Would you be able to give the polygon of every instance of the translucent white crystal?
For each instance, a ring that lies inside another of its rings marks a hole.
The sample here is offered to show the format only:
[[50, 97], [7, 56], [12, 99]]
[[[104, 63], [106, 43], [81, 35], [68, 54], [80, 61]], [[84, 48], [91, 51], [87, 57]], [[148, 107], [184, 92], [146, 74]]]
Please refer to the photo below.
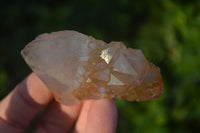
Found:
[[48, 34], [43, 34], [39, 36], [25, 47], [22, 51], [22, 55], [27, 63], [31, 68], [53, 93], [57, 101], [67, 105], [72, 105], [76, 104], [82, 100], [88, 99], [111, 98], [126, 99], [130, 101], [138, 100], [137, 101], [149, 100], [158, 97], [162, 94], [162, 90], [163, 86], [159, 68], [147, 61], [141, 51], [133, 49], [127, 48], [120, 42], [112, 42], [108, 44], [104, 42], [74, 31], [61, 31], [59, 32], [55, 32]]

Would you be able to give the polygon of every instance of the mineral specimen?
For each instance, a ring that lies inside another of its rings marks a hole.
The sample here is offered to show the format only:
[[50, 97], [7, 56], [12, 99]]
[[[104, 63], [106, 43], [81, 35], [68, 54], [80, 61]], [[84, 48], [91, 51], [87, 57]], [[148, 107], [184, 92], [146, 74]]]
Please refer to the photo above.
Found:
[[145, 58], [141, 50], [126, 48], [122, 42], [111, 42], [107, 44], [103, 41], [94, 39], [93, 37], [82, 34], [75, 31], [66, 31], [62, 31], [39, 35], [36, 39], [29, 43], [22, 51], [22, 55], [26, 62], [31, 68], [52, 92], [56, 100], [67, 105], [73, 105], [83, 100], [88, 99], [113, 98], [124, 99], [130, 101], [141, 101], [153, 99], [162, 96], [163, 88], [162, 78], [160, 73], [160, 69], [145, 59]]

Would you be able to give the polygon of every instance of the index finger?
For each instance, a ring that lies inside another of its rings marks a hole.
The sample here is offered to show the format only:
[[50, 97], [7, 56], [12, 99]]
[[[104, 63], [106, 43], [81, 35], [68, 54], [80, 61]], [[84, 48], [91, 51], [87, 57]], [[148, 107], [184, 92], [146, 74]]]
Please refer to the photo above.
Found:
[[10, 132], [23, 131], [30, 122], [38, 112], [48, 104], [52, 99], [53, 98], [51, 93], [38, 77], [33, 73], [32, 73], [21, 83], [15, 87], [15, 89], [5, 98], [0, 102], [0, 132], [5, 132], [9, 133]]

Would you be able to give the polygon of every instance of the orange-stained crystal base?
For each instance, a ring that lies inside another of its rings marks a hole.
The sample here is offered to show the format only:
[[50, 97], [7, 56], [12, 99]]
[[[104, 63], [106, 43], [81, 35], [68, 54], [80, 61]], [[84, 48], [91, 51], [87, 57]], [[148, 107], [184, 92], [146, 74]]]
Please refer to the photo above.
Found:
[[73, 105], [83, 100], [90, 99], [110, 98], [123, 99], [130, 101], [140, 101], [149, 100], [160, 97], [163, 92], [163, 84], [160, 69], [145, 59], [145, 58], [141, 50], [126, 48], [122, 42], [112, 42], [107, 44], [104, 42], [74, 31], [60, 31], [47, 34], [43, 34], [39, 36], [25, 47], [22, 51], [22, 55], [27, 63], [31, 68], [52, 92], [54, 95], [57, 101], [67, 105]]

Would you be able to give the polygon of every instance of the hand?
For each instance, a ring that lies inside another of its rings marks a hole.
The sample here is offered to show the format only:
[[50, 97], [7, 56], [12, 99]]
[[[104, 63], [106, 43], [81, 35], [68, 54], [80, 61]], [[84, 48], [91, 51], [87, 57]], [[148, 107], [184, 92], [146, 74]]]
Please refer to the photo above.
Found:
[[24, 81], [18, 85], [16, 87], [9, 95], [0, 102], [0, 133], [20, 133], [24, 132], [26, 128], [37, 113], [45, 107], [46, 107], [44, 112], [41, 117], [36, 128], [35, 133], [64, 133], [68, 132], [83, 133], [113, 133], [116, 131], [117, 117], [117, 110], [115, 105], [113, 101], [108, 99], [94, 100], [87, 100], [84, 102], [74, 106], [67, 106], [60, 104], [54, 100], [51, 93], [40, 80], [35, 74], [30, 74]]

